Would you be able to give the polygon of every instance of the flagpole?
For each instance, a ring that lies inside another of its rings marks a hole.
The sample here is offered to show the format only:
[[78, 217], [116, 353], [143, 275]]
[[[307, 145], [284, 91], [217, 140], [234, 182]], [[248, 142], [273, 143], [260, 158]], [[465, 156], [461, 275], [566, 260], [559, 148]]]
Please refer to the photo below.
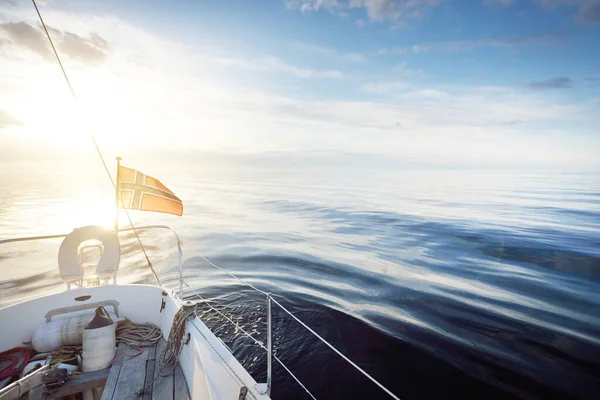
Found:
[[118, 233], [119, 223], [119, 200], [120, 202], [119, 193], [119, 173], [121, 157], [116, 157], [117, 165], [116, 179], [115, 186], [116, 193], [115, 198], [115, 220], [114, 231]]

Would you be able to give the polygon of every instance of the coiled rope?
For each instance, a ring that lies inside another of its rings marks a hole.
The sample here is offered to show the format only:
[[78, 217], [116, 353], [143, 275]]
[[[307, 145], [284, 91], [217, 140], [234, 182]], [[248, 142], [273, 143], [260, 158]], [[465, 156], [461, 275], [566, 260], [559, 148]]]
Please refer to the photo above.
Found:
[[178, 310], [174, 317], [169, 334], [164, 347], [157, 357], [157, 363], [156, 374], [151, 382], [136, 393], [139, 396], [143, 394], [145, 390], [151, 387], [159, 376], [165, 377], [171, 374], [176, 366], [184, 344], [183, 339], [184, 337], [186, 321], [196, 314], [196, 306], [187, 308], [183, 306]]
[[150, 323], [141, 324], [135, 323], [126, 318], [119, 322], [116, 331], [116, 341], [117, 345], [122, 343], [130, 346], [138, 351], [134, 354], [123, 354], [114, 358], [109, 365], [110, 367], [121, 358], [135, 358], [143, 353], [143, 347], [155, 347], [162, 338], [162, 330], [157, 326]]
[[30, 353], [28, 349], [21, 347], [17, 347], [0, 353], [0, 363], [9, 363], [0, 369], [0, 381], [10, 377], [20, 374], [23, 369], [28, 362], [30, 358]]
[[77, 360], [77, 356], [81, 354], [82, 350], [82, 346], [72, 345], [65, 345], [51, 352], [49, 356], [50, 361], [48, 362], [52, 365], [54, 365], [62, 363], [66, 363]]
[[117, 325], [116, 332], [116, 340], [117, 344], [124, 343], [133, 347], [152, 347], [157, 345], [162, 338], [162, 333], [161, 328], [151, 323], [141, 324], [135, 323], [126, 318]]

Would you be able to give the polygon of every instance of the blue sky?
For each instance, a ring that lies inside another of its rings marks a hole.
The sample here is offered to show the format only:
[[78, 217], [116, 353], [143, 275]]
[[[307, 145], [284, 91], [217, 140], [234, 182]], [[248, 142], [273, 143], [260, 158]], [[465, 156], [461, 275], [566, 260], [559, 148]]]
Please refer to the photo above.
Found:
[[[176, 154], [200, 151], [238, 155], [273, 153], [335, 158], [341, 154], [365, 155], [364, 159], [398, 159], [400, 164], [582, 169], [600, 169], [600, 117], [600, 0], [484, 0], [480, 1], [422, 0], [302, 0], [242, 1], [44, 1], [41, 8], [81, 99], [77, 114], [86, 118], [64, 129], [63, 113], [73, 113], [60, 75], [44, 47], [31, 5], [4, 0], [0, 5], [0, 56], [3, 75], [0, 89], [11, 95], [0, 99], [0, 140], [6, 147], [28, 148], [41, 142], [64, 148], [87, 145], [78, 124], [92, 125], [107, 152], [168, 151]], [[56, 108], [53, 113], [41, 108], [50, 101]]]

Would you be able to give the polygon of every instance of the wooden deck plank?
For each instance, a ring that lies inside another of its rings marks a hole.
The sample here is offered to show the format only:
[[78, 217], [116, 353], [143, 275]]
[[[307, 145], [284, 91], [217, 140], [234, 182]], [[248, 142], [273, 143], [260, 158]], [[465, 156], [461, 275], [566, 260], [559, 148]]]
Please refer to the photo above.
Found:
[[[125, 356], [116, 361], [110, 369], [103, 395], [101, 400], [150, 400], [155, 399], [164, 400], [190, 400], [187, 384], [179, 363], [170, 375], [165, 377], [159, 376], [157, 368], [159, 355], [167, 342], [161, 340], [155, 348], [144, 348], [144, 352], [140, 355], [132, 358], [126, 356], [135, 354], [140, 351], [131, 346], [121, 344], [117, 351], [117, 356]], [[149, 386], [144, 392], [143, 396], [137, 396], [136, 392]]]
[[146, 374], [146, 361], [132, 362], [121, 364], [121, 368], [117, 383], [114, 392], [113, 399], [135, 399], [139, 397], [135, 394], [142, 389], [144, 385]]
[[178, 362], [174, 370], [174, 395], [173, 400], [190, 400], [190, 398], [185, 378], [182, 370]]
[[120, 343], [116, 350], [115, 357], [118, 360], [112, 365], [117, 365], [122, 363], [123, 359], [123, 356], [126, 354], [128, 346], [124, 343]]
[[[154, 351], [155, 347], [143, 347], [141, 348], [128, 345], [122, 362], [135, 362], [144, 361], [148, 360], [152, 351]], [[139, 353], [141, 349], [141, 354]]]
[[161, 400], [166, 400], [173, 399], [174, 389], [174, 377], [172, 373], [167, 376], [158, 375], [158, 368], [156, 365], [155, 370], [155, 374], [156, 378], [154, 382], [153, 387], [152, 399]]
[[146, 363], [146, 372], [145, 381], [144, 385], [145, 389], [142, 400], [152, 400], [153, 387], [153, 383], [155, 370], [155, 360], [147, 360]]
[[111, 368], [103, 391], [102, 400], [112, 400], [120, 372], [121, 364], [114, 364]]
[[[152, 346], [154, 347], [149, 347], [148, 355], [147, 360], [154, 360], [156, 356], [156, 354], [157, 346]], [[165, 341], [163, 340], [161, 339], [161, 341]]]
[[103, 392], [102, 396], [102, 400], [112, 400], [120, 372], [123, 356], [126, 352], [128, 346], [124, 343], [120, 343], [116, 351], [115, 358], [116, 360], [111, 367]]

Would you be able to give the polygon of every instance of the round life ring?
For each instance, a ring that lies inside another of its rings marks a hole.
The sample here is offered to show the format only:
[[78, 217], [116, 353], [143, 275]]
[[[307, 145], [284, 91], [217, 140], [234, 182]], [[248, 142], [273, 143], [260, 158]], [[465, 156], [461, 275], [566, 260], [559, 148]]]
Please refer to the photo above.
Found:
[[120, 259], [120, 243], [116, 233], [99, 226], [90, 225], [76, 229], [67, 236], [60, 245], [58, 257], [59, 271], [63, 280], [72, 280], [81, 279], [84, 273], [83, 268], [79, 260], [79, 246], [84, 242], [88, 240], [97, 240], [101, 242], [103, 246], [103, 253], [96, 267], [96, 274], [106, 273], [110, 273], [114, 274], [118, 268]]

